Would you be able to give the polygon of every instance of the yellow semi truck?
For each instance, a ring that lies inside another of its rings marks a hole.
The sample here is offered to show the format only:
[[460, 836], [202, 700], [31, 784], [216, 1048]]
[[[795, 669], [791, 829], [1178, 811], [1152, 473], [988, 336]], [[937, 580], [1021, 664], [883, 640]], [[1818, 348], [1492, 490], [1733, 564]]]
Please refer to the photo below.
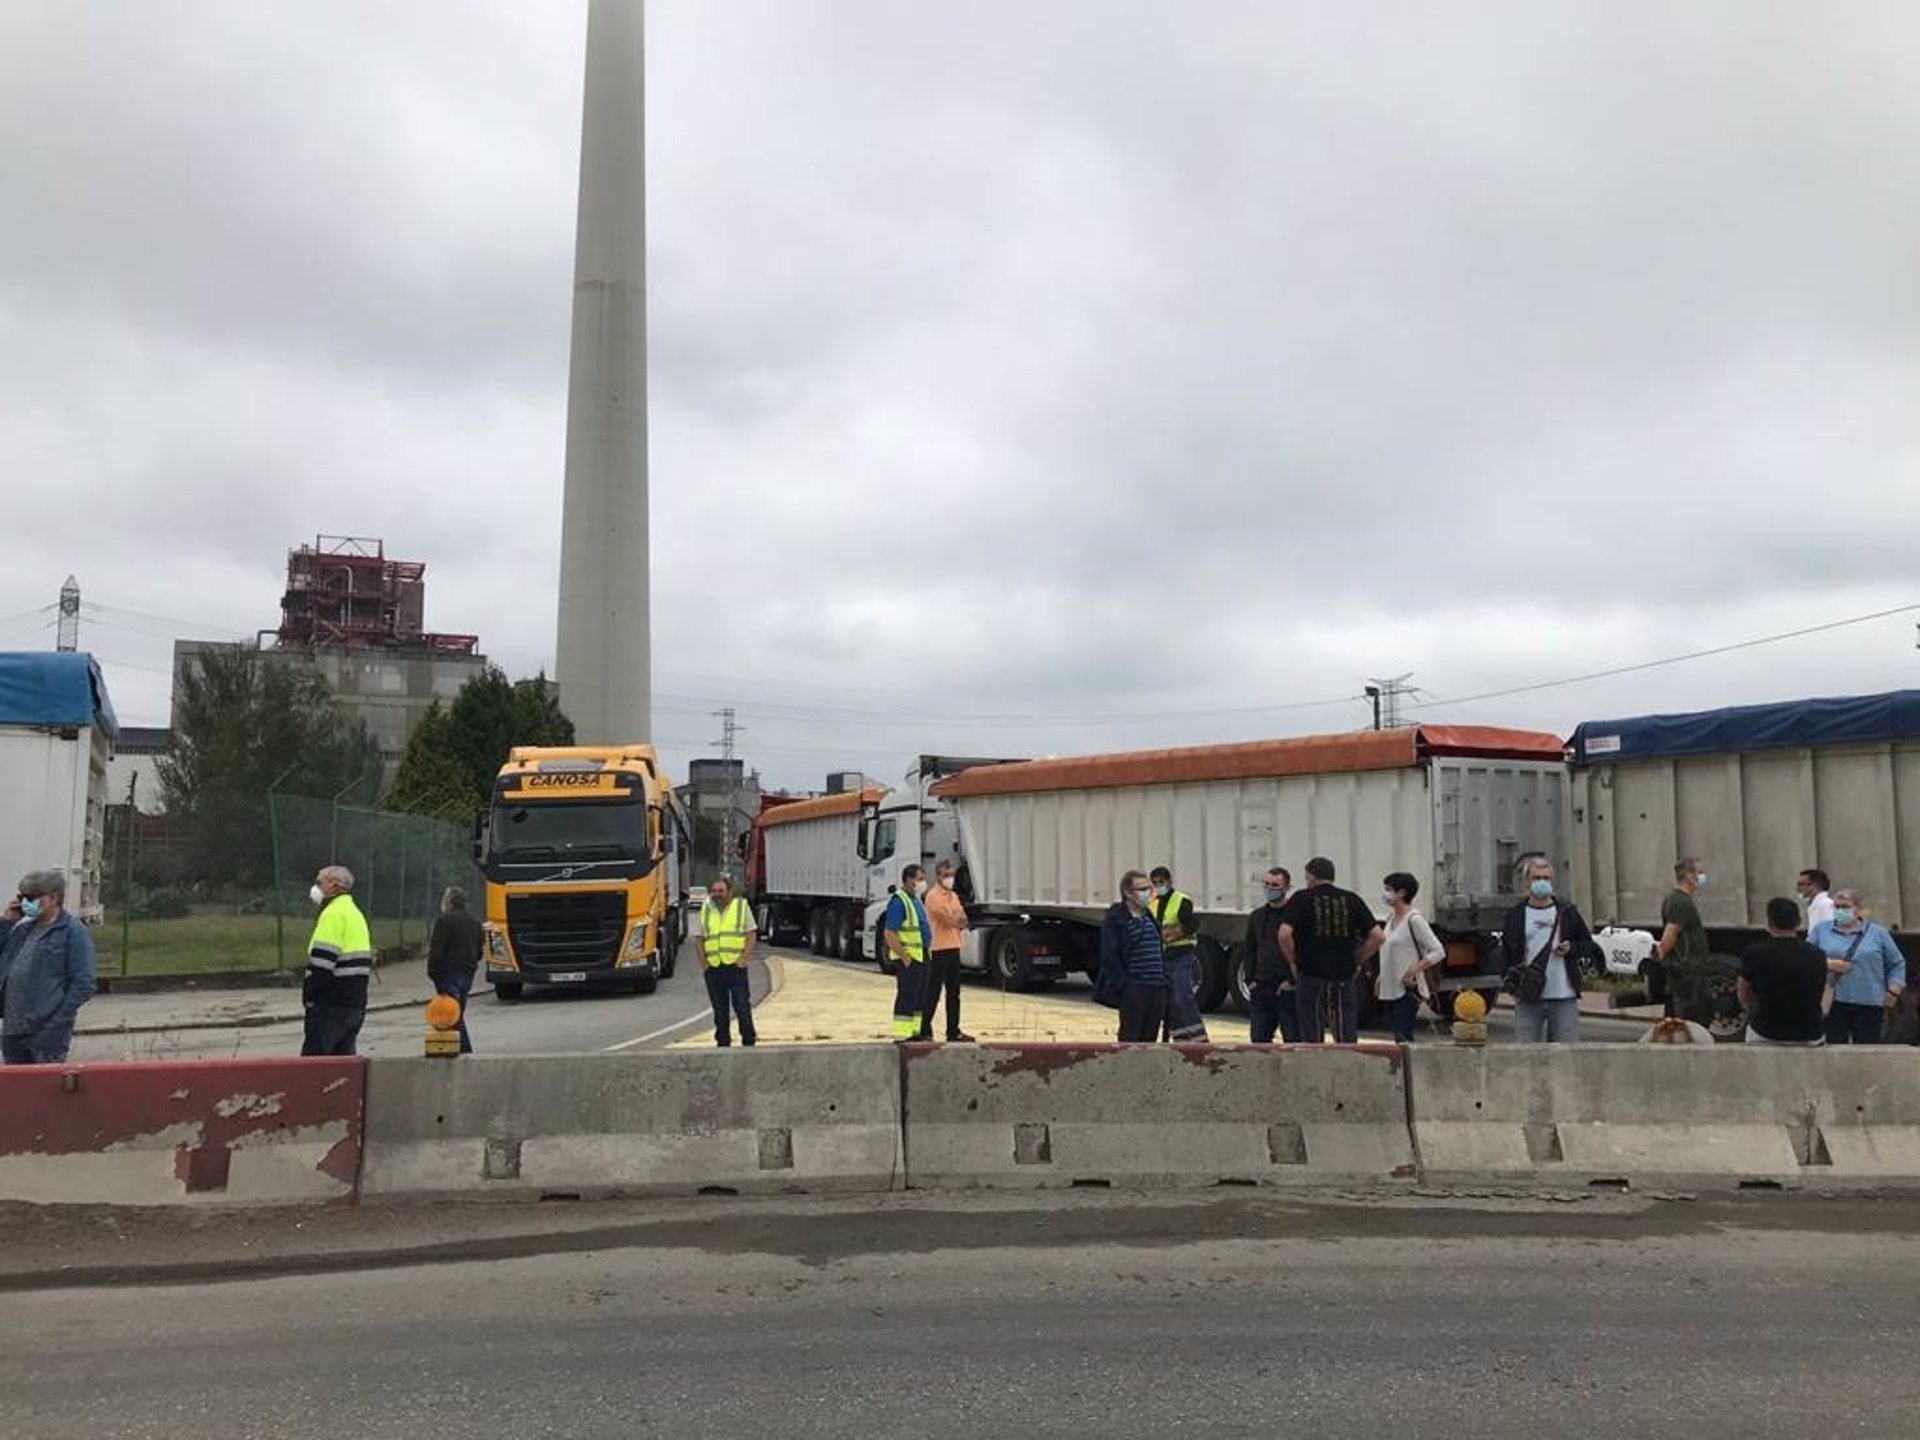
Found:
[[485, 880], [486, 961], [489, 979], [499, 1001], [517, 1001], [526, 986], [624, 986], [645, 994], [672, 973], [686, 928], [690, 835], [683, 811], [651, 745], [632, 744], [617, 747], [515, 747], [495, 780], [491, 804], [476, 836], [476, 856]]

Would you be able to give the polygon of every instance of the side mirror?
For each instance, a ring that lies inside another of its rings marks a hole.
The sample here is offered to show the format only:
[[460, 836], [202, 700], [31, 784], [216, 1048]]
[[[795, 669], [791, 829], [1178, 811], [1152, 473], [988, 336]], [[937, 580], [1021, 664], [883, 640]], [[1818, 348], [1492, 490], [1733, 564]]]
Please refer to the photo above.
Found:
[[856, 853], [861, 860], [871, 862], [873, 818], [864, 814], [859, 822], [857, 834]]

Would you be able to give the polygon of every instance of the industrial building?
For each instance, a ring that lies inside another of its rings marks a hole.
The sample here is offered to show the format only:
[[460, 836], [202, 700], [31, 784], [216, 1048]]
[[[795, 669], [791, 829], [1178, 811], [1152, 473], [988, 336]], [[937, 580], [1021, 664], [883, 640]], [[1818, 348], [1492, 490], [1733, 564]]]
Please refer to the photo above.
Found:
[[677, 790], [693, 832], [695, 866], [710, 874], [713, 869], [737, 870], [738, 843], [751, 826], [759, 808], [761, 789], [759, 774], [746, 772], [744, 761], [702, 757], [689, 762], [689, 779]]
[[[256, 645], [265, 660], [311, 666], [323, 677], [349, 720], [365, 723], [383, 759], [382, 786], [391, 782], [414, 726], [435, 700], [449, 704], [469, 680], [482, 673], [488, 664], [475, 635], [432, 632], [425, 629], [425, 564], [388, 557], [382, 539], [323, 535], [289, 552], [279, 626], [260, 632]], [[201, 653], [235, 648], [232, 642], [181, 640], [175, 642], [173, 669], [176, 698], [186, 669]]]

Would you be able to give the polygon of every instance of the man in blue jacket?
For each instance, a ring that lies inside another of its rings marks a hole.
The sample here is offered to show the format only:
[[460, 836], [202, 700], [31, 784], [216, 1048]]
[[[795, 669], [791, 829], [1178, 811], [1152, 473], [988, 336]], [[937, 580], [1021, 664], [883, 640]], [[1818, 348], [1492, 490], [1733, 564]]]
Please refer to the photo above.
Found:
[[1120, 900], [1109, 909], [1102, 925], [1099, 992], [1119, 1009], [1118, 1041], [1125, 1042], [1157, 1042], [1167, 1014], [1169, 998], [1169, 972], [1166, 962], [1161, 928], [1153, 913], [1154, 891], [1145, 873], [1131, 869], [1121, 877]]
[[8, 926], [0, 940], [0, 1060], [7, 1064], [64, 1063], [69, 1051], [78, 1010], [96, 991], [96, 951], [84, 924], [64, 910], [65, 878], [58, 871], [35, 871], [20, 879], [16, 898], [5, 909]]

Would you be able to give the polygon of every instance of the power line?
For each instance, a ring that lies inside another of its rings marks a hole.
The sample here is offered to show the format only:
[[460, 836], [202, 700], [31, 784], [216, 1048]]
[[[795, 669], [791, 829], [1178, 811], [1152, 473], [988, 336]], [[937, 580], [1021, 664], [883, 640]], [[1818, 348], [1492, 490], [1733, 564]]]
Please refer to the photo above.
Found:
[[1450, 699], [1432, 698], [1414, 702], [1408, 708], [1423, 709], [1472, 703], [1530, 693], [1634, 673], [1746, 650], [1919, 611], [1920, 601], [1870, 613], [1677, 655], [1615, 667], [1580, 675], [1532, 683]]

